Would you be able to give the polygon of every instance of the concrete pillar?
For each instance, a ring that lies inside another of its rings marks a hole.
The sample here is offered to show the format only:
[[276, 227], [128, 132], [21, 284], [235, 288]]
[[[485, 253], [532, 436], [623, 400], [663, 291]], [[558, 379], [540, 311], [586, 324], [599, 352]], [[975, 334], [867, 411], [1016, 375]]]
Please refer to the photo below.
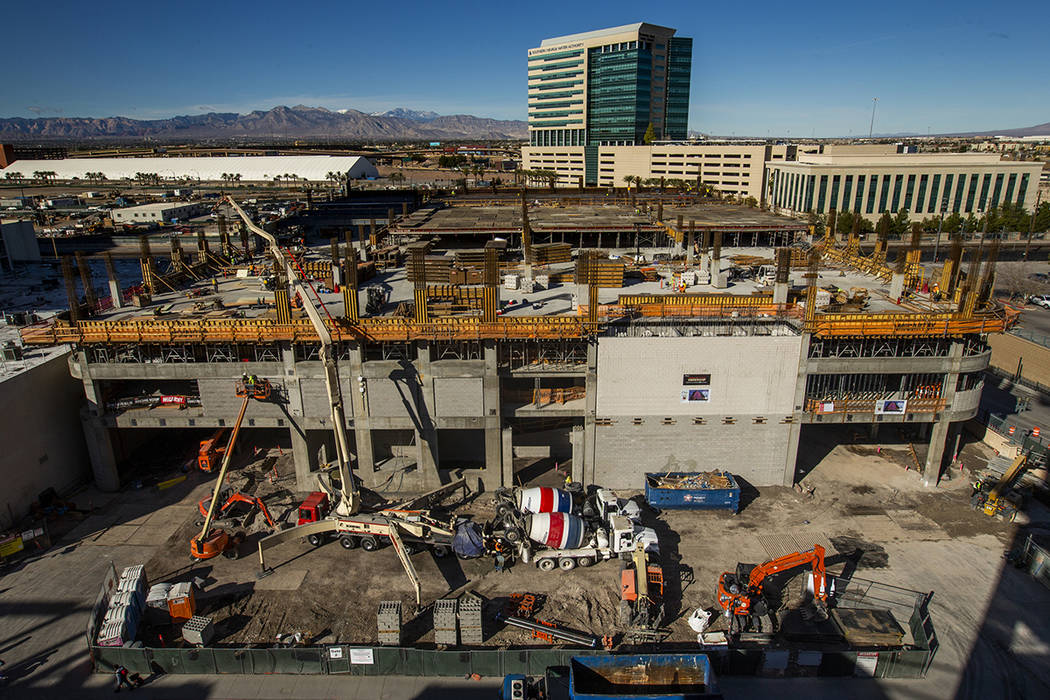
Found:
[[493, 487], [497, 482], [502, 483], [502, 475], [498, 480], [494, 475], [502, 470], [503, 459], [502, 457], [503, 441], [501, 421], [500, 396], [497, 351], [494, 340], [485, 340], [483, 349], [485, 365], [483, 379], [483, 396], [485, 435], [485, 463], [486, 471], [489, 475], [488, 484], [479, 484], [479, 486]]
[[894, 273], [891, 278], [889, 295], [892, 300], [895, 300], [903, 294], [905, 279], [905, 275], [902, 273]]
[[513, 460], [513, 443], [512, 428], [508, 426], [501, 429], [501, 464], [502, 470], [501, 481], [501, 485], [505, 487], [510, 487], [514, 486]]
[[284, 368], [283, 377], [287, 400], [286, 409], [293, 419], [300, 419], [304, 416], [304, 412], [299, 380], [296, 370], [295, 355], [290, 343], [286, 341], [281, 341], [281, 357]]
[[419, 396], [416, 406], [418, 426], [415, 431], [417, 450], [417, 465], [423, 490], [434, 488], [440, 485], [439, 464], [439, 453], [437, 433], [433, 418], [435, 412], [434, 381], [430, 370], [431, 352], [429, 343], [421, 340], [417, 345], [417, 353], [416, 368], [419, 381]]
[[788, 300], [789, 285], [786, 283], [777, 283], [774, 285], [773, 296], [773, 304], [786, 304]]
[[[597, 341], [593, 340], [588, 343], [587, 358], [587, 372], [585, 380], [585, 411], [583, 431], [583, 451], [584, 455], [583, 464], [578, 467], [574, 458], [573, 469], [573, 478], [585, 484], [597, 484], [599, 476], [596, 472], [595, 461], [596, 431], [597, 365]], [[580, 469], [579, 478], [576, 477], [576, 469]]]
[[370, 416], [367, 407], [367, 394], [360, 390], [362, 383], [357, 379], [363, 376], [363, 349], [360, 342], [351, 348], [348, 362], [344, 365], [348, 370], [349, 392], [344, 392], [344, 411], [352, 417], [356, 448], [356, 456], [355, 473], [366, 487], [373, 488], [377, 485], [376, 480], [375, 465]]
[[100, 490], [108, 492], [118, 491], [120, 487], [120, 478], [115, 454], [109, 429], [96, 417], [84, 416], [82, 422], [89, 458], [92, 468], [95, 484]]
[[289, 429], [291, 441], [296, 480], [296, 490], [301, 491], [312, 491], [316, 489], [316, 483], [312, 473], [316, 467], [316, 454], [311, 450], [310, 442], [304, 429], [294, 421]]
[[957, 383], [965, 348], [963, 342], [953, 342], [949, 352], [950, 364], [949, 371], [946, 375], [942, 389], [942, 397], [945, 402], [945, 408], [938, 415], [939, 419], [932, 426], [927, 457], [923, 470], [923, 482], [926, 487], [935, 487], [938, 482], [941, 469], [947, 440], [949, 436], [951, 424], [948, 418], [949, 413], [954, 402]]
[[572, 452], [571, 472], [572, 480], [580, 483], [584, 483], [584, 465], [586, 460], [585, 451], [585, 430], [583, 426], [574, 426], [571, 431], [570, 436], [570, 440]]
[[873, 442], [877, 441], [879, 431], [880, 423], [874, 422], [870, 424], [870, 438]]
[[800, 355], [798, 366], [792, 417], [793, 421], [790, 425], [789, 438], [785, 456], [784, 474], [781, 485], [792, 487], [795, 482], [797, 455], [800, 438], [802, 411], [804, 407], [807, 378], [808, 350], [811, 339], [810, 333], [802, 333]]
[[124, 308], [124, 303], [122, 293], [118, 280], [111, 278], [108, 281], [111, 298], [114, 308]]

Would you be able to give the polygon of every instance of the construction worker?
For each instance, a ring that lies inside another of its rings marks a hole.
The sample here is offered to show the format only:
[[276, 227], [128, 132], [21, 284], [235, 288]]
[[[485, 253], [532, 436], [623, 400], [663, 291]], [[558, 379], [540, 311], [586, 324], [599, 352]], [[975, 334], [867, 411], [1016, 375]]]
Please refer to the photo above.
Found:
[[981, 492], [981, 480], [979, 479], [969, 486], [974, 490], [970, 495], [971, 497], [975, 496]]
[[249, 376], [247, 372], [246, 372], [242, 374], [242, 386], [247, 387], [249, 383]]
[[119, 693], [122, 687], [126, 685], [130, 691], [136, 689], [129, 677], [129, 673], [127, 669], [121, 665], [118, 665], [114, 670], [114, 675], [117, 681], [117, 686], [113, 692]]

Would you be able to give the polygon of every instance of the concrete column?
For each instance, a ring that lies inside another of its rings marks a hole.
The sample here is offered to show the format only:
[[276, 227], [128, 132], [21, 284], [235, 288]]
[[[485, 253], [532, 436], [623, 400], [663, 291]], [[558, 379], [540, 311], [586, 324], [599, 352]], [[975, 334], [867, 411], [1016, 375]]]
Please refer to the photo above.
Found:
[[348, 376], [350, 391], [344, 393], [344, 409], [353, 420], [356, 448], [356, 456], [355, 473], [366, 487], [374, 488], [376, 484], [375, 463], [370, 418], [367, 408], [367, 396], [359, 390], [361, 385], [357, 378], [363, 376], [363, 349], [360, 343], [351, 348], [349, 360], [344, 366], [348, 371]]
[[786, 304], [788, 300], [789, 285], [786, 283], [774, 283], [773, 298], [773, 304]]
[[290, 416], [297, 420], [304, 416], [304, 412], [299, 380], [296, 370], [295, 355], [290, 343], [281, 341], [281, 356], [284, 367], [283, 380], [287, 396], [285, 397], [288, 401], [286, 408]]
[[[584, 457], [582, 465], [577, 466], [576, 460], [573, 461], [573, 478], [585, 484], [595, 484], [600, 480], [595, 468], [596, 428], [597, 366], [598, 347], [596, 339], [588, 343], [587, 358], [587, 372], [585, 382], [585, 411], [583, 431], [583, 451]], [[577, 469], [580, 477], [577, 479]]]
[[889, 295], [891, 299], [895, 300], [903, 294], [905, 278], [905, 275], [901, 273], [894, 273], [891, 278]]
[[485, 364], [483, 379], [483, 396], [485, 435], [485, 471], [492, 475], [488, 477], [489, 484], [479, 484], [479, 486], [491, 486], [497, 482], [502, 482], [502, 476], [499, 480], [494, 475], [502, 469], [502, 455], [503, 439], [502, 435], [500, 397], [497, 351], [494, 340], [485, 340], [483, 349]]
[[122, 293], [118, 280], [110, 278], [108, 282], [111, 298], [114, 308], [124, 308], [124, 303]]
[[118, 491], [120, 487], [120, 479], [118, 467], [109, 429], [96, 417], [83, 415], [82, 422], [89, 457], [96, 486], [101, 490], [109, 492]]
[[435, 407], [433, 374], [430, 370], [430, 345], [425, 341], [419, 341], [417, 345], [417, 354], [416, 367], [420, 385], [418, 402], [416, 406], [418, 423], [416, 430], [417, 462], [422, 488], [427, 489], [435, 488], [440, 485], [438, 442], [436, 428], [434, 424]]
[[939, 415], [940, 419], [933, 423], [930, 433], [929, 447], [926, 461], [923, 471], [923, 482], [926, 487], [935, 487], [938, 482], [942, 465], [947, 440], [950, 433], [951, 424], [948, 418], [955, 398], [957, 383], [965, 348], [963, 342], [953, 342], [949, 354], [951, 364], [945, 379], [945, 384], [942, 390], [942, 396], [945, 401], [945, 407]]
[[310, 491], [315, 490], [316, 486], [314, 478], [311, 473], [316, 467], [316, 458], [310, 447], [310, 442], [304, 429], [298, 424], [293, 422], [289, 430], [290, 434], [296, 478], [296, 490], [301, 491]]
[[585, 451], [585, 430], [583, 426], [574, 426], [571, 431], [570, 438], [572, 453], [571, 471], [572, 480], [583, 483], [584, 479], [584, 465], [586, 460]]
[[801, 339], [800, 355], [798, 367], [793, 408], [793, 422], [790, 426], [788, 445], [786, 450], [784, 472], [782, 486], [793, 486], [795, 482], [797, 455], [800, 438], [801, 428], [802, 410], [804, 406], [806, 385], [808, 357], [808, 349], [812, 336], [808, 333], [803, 333]]
[[880, 423], [874, 422], [870, 424], [870, 438], [873, 442], [877, 440], [879, 431]]
[[501, 464], [502, 468], [501, 485], [505, 487], [510, 487], [514, 486], [513, 464], [513, 443], [512, 428], [508, 426], [501, 429]]

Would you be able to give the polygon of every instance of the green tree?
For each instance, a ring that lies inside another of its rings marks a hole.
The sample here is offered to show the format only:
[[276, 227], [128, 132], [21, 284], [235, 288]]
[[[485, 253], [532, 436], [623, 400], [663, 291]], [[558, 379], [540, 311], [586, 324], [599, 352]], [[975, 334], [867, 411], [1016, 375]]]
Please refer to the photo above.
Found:
[[893, 218], [889, 211], [884, 211], [874, 228], [880, 239], [888, 239], [893, 230], [894, 226]]
[[1035, 214], [1034, 230], [1040, 232], [1045, 232], [1050, 230], [1050, 202], [1043, 202], [1038, 208]]
[[963, 223], [962, 230], [963, 233], [972, 233], [978, 230], [980, 222], [975, 215], [971, 212]]
[[13, 180], [21, 182], [24, 178], [23, 173], [14, 171], [4, 173], [4, 178], [7, 180]]
[[954, 212], [946, 217], [943, 224], [942, 232], [949, 234], [955, 234], [960, 232], [963, 221], [959, 214]]
[[643, 137], [644, 144], [648, 145], [652, 143], [655, 139], [655, 132], [651, 121], [648, 125]]
[[632, 184], [636, 182], [639, 178], [633, 175], [626, 175], [621, 179], [627, 184], [627, 188], [630, 189]]
[[743, 200], [743, 204], [750, 208], [755, 208], [758, 204], [758, 200], [752, 196], [748, 196]]
[[841, 234], [849, 234], [853, 229], [856, 219], [856, 214], [847, 210], [837, 214], [836, 225], [836, 233]]
[[893, 219], [893, 233], [899, 238], [903, 237], [909, 229], [909, 217], [907, 209], [901, 208]]

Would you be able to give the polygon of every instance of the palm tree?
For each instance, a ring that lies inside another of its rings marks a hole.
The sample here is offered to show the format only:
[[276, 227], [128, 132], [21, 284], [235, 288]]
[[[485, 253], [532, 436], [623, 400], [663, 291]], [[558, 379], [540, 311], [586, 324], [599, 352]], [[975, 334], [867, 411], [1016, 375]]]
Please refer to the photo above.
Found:
[[630, 190], [632, 184], [634, 184], [639, 178], [633, 175], [627, 175], [622, 178], [627, 185], [627, 189]]
[[16, 180], [20, 182], [24, 177], [21, 172], [17, 172], [11, 171], [13, 172], [8, 172], [4, 174], [5, 179], [10, 180]]
[[399, 185], [403, 183], [406, 179], [404, 174], [398, 171], [394, 171], [389, 177], [389, 180], [393, 183]]

